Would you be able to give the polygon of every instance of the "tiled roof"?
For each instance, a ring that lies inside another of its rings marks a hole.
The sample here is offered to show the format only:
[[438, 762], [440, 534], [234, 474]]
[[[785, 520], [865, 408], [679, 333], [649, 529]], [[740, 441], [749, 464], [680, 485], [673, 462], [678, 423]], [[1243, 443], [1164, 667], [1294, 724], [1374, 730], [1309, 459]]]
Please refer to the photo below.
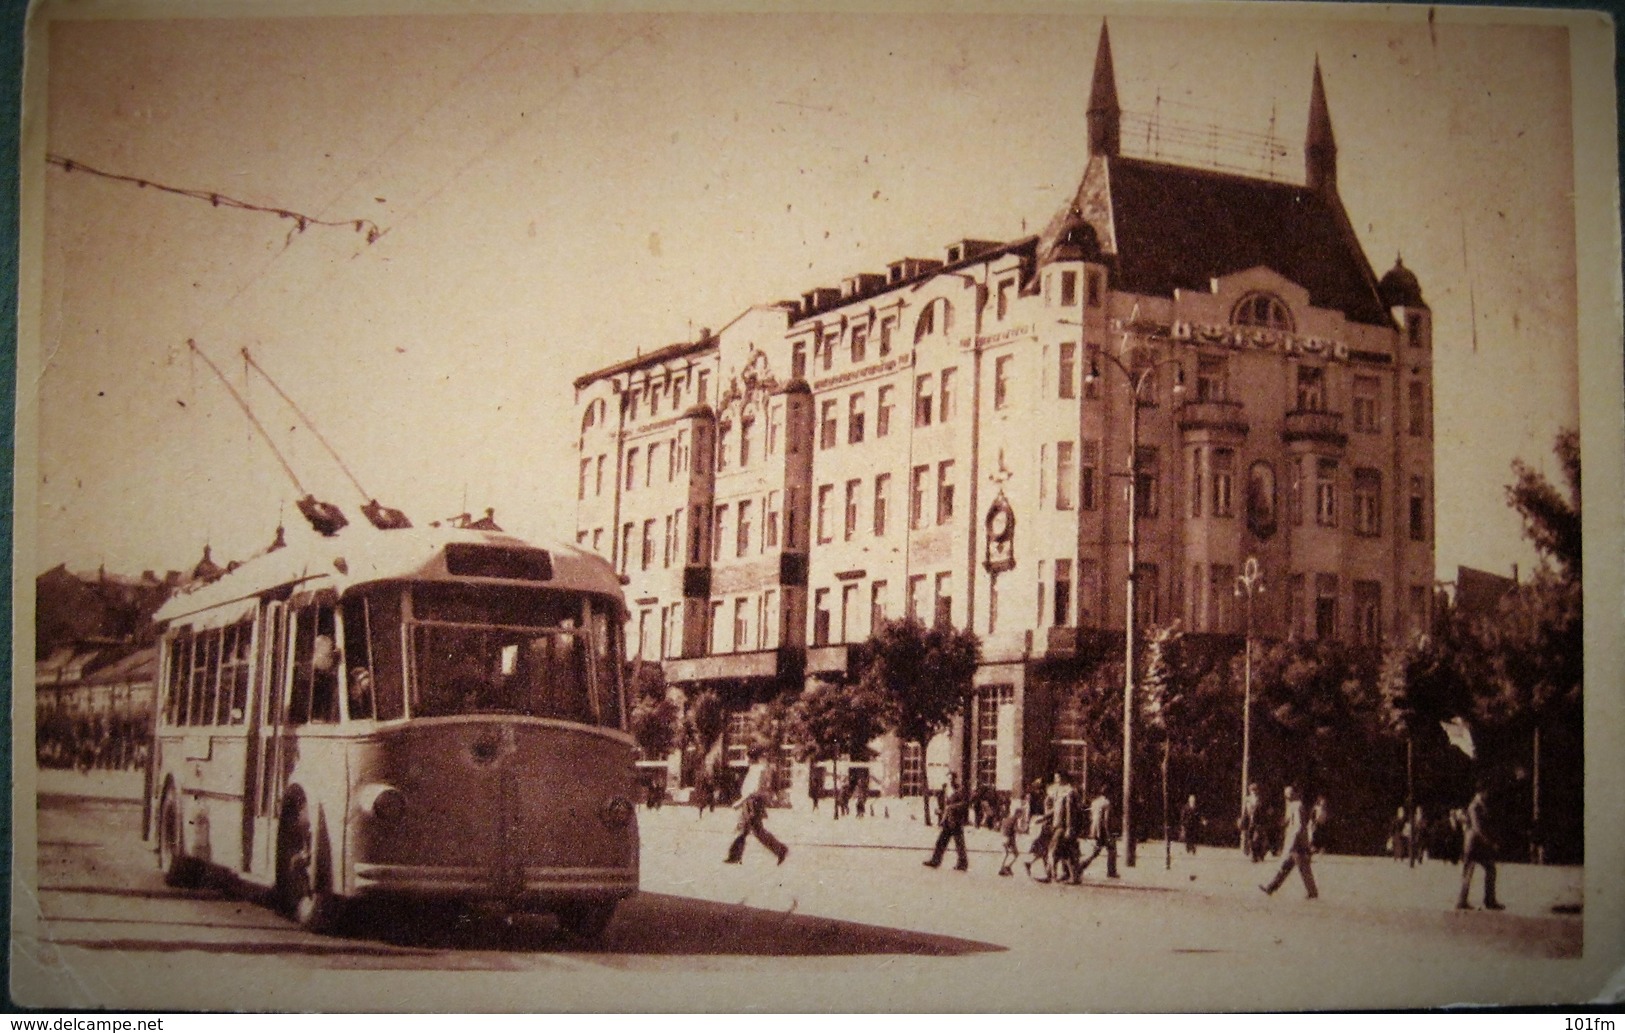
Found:
[[1263, 265], [1307, 289], [1314, 306], [1342, 311], [1352, 321], [1389, 327], [1393, 322], [1378, 296], [1376, 279], [1339, 203], [1298, 185], [1113, 155], [1108, 160], [1110, 199], [1117, 258], [1114, 287], [1134, 293], [1169, 297], [1176, 288], [1208, 291], [1211, 279]]

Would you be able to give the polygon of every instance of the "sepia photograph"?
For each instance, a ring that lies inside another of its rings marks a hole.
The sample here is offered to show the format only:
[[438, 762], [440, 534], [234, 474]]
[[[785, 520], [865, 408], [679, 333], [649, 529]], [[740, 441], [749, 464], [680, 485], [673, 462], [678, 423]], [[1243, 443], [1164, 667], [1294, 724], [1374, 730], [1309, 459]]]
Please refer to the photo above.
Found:
[[1625, 506], [1614, 25], [1598, 11], [1251, 2], [564, 10], [560, 5], [37, 0], [29, 16], [23, 100], [15, 473], [10, 997], [29, 1008], [234, 1012], [1240, 1012], [1581, 1004], [1625, 997], [1621, 548]]

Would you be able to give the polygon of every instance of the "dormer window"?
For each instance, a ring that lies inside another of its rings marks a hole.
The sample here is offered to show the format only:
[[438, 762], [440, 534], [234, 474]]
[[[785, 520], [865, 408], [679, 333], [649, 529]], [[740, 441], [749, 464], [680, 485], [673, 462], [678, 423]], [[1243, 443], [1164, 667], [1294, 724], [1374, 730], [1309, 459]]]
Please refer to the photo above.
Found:
[[1287, 331], [1293, 330], [1293, 322], [1290, 310], [1280, 298], [1268, 293], [1252, 293], [1243, 297], [1232, 312], [1232, 323], [1239, 326], [1250, 326]]

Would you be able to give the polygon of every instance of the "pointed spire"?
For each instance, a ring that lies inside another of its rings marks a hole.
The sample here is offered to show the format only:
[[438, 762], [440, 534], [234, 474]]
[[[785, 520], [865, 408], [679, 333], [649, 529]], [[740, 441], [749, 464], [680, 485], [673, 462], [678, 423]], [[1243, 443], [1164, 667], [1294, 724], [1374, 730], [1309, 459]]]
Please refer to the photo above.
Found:
[[1319, 63], [1317, 55], [1315, 60], [1311, 100], [1305, 146], [1306, 185], [1313, 191], [1327, 195], [1336, 195], [1336, 159], [1337, 151]]
[[1103, 19], [1098, 45], [1087, 115], [1090, 156], [1115, 156], [1119, 153], [1120, 131], [1120, 111], [1115, 82], [1108, 27]]

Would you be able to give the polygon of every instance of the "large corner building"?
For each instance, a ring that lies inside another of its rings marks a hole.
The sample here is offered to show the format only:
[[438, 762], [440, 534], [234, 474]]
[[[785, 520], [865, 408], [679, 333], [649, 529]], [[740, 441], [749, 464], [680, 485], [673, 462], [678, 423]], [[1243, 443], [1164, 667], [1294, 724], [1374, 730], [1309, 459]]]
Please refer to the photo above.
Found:
[[[911, 794], [966, 757], [973, 783], [1004, 791], [1085, 760], [1075, 697], [1096, 678], [1094, 658], [1122, 646], [1130, 576], [1140, 628], [1179, 619], [1189, 632], [1240, 637], [1247, 614], [1237, 578], [1254, 557], [1266, 590], [1251, 597], [1254, 634], [1377, 642], [1427, 627], [1433, 584], [1432, 322], [1416, 277], [1400, 264], [1376, 277], [1338, 196], [1338, 149], [1317, 63], [1310, 98], [1301, 185], [1124, 155], [1109, 39], [1103, 27], [1088, 108], [1089, 162], [1074, 196], [1039, 235], [1008, 241], [958, 240], [938, 258], [907, 258], [742, 314], [721, 328], [579, 377], [578, 540], [609, 558], [628, 580], [629, 651], [663, 665], [670, 684], [718, 690], [734, 717], [730, 747], [743, 760], [742, 717], [750, 705], [844, 670], [876, 617], [908, 614], [975, 630], [985, 657], [965, 720], [921, 755], [883, 742], [868, 774], [881, 792]], [[1130, 572], [1128, 477], [1134, 481], [1136, 568]]]

